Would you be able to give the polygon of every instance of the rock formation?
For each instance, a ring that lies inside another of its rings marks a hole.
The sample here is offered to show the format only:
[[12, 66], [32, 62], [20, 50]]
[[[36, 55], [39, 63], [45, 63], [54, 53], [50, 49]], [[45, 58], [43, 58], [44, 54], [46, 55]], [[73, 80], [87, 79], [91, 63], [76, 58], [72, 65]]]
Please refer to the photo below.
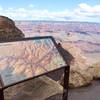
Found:
[[[74, 88], [88, 85], [89, 84], [90, 84], [93, 78], [93, 76], [88, 72], [87, 74], [88, 67], [89, 69], [89, 64], [88, 64], [86, 59], [83, 54], [81, 50], [75, 47], [75, 45], [68, 43], [62, 43], [62, 46], [65, 50], [70, 52], [70, 54], [72, 54], [74, 59], [72, 59], [71, 63], [70, 61], [71, 66], [70, 71], [69, 84], [70, 88]], [[63, 76], [62, 76], [60, 81], [59, 82], [62, 86], [63, 84]]]
[[0, 16], [0, 40], [5, 40], [6, 38], [6, 40], [10, 39], [14, 39], [23, 38], [24, 36], [24, 35], [21, 30], [18, 29], [15, 25], [14, 21], [10, 19], [9, 18], [4, 16]]
[[94, 79], [100, 79], [100, 62], [98, 62], [94, 64], [90, 67], [89, 67], [87, 71], [92, 74]]

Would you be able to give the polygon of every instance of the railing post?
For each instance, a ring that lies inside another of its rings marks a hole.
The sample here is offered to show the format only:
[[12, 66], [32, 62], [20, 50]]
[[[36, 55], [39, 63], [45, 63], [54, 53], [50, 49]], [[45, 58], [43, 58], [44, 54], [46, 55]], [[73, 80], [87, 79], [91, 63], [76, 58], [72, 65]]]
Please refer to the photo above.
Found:
[[0, 100], [4, 100], [4, 95], [3, 90], [4, 89], [0, 88]]
[[66, 66], [64, 69], [64, 85], [63, 96], [63, 100], [68, 100], [68, 95], [69, 83], [69, 76], [70, 70], [70, 66]]

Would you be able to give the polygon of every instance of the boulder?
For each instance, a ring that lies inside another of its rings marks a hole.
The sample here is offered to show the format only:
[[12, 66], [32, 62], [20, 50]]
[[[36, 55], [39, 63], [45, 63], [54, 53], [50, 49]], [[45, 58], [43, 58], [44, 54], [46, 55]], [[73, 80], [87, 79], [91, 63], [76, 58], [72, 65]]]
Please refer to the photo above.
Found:
[[83, 70], [71, 70], [70, 75], [69, 82], [69, 86], [72, 88], [81, 87], [86, 86], [90, 84], [92, 80], [92, 78], [88, 73], [87, 74], [85, 70], [81, 71]]
[[89, 67], [87, 71], [92, 74], [94, 79], [100, 79], [100, 62], [98, 62], [94, 64], [90, 67]]
[[[85, 86], [88, 86], [90, 83], [91, 85], [92, 77], [84, 71], [80, 70], [70, 70], [69, 84], [69, 87], [72, 88], [77, 88]], [[60, 80], [60, 81], [57, 82], [60, 83], [63, 87], [63, 79], [64, 81], [63, 74]]]
[[[75, 47], [76, 46], [70, 43], [62, 43], [62, 48], [65, 48], [60, 52], [64, 52], [65, 54], [65, 55], [64, 55], [66, 60], [68, 63], [69, 65], [70, 63], [70, 72], [69, 83], [69, 87], [72, 88], [80, 87], [85, 86], [89, 84], [90, 84], [93, 79], [93, 77], [90, 72], [87, 73], [88, 68], [90, 67], [86, 59], [86, 58], [83, 53], [79, 48]], [[66, 59], [66, 54], [67, 52], [67, 55], [69, 51], [70, 55], [74, 56], [73, 57], [72, 59], [70, 58], [71, 59]], [[63, 85], [63, 74], [60, 80], [61, 81], [57, 81], [62, 85]]]
[[0, 16], [0, 40], [4, 40], [13, 39], [17, 39], [25, 37], [24, 36], [24, 35], [21, 30], [16, 27], [14, 21], [9, 18], [4, 16]]

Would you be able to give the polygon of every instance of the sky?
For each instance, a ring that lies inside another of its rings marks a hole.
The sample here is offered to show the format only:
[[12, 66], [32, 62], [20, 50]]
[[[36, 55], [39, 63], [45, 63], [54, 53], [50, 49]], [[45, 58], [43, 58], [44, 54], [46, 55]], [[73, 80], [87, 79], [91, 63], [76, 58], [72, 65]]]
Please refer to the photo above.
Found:
[[6, 16], [14, 20], [40, 20], [63, 21], [74, 21], [91, 22], [99, 22], [100, 24], [100, 0], [0, 0], [0, 15]]

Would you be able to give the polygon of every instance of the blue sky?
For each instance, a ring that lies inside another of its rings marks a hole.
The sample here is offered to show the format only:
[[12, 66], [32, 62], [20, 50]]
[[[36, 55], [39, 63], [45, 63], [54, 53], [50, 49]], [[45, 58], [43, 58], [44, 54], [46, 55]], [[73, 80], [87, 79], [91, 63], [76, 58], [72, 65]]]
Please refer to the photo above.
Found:
[[96, 22], [100, 22], [100, 1], [98, 0], [0, 0], [0, 15], [4, 15], [9, 17], [15, 20], [48, 20], [65, 21], [83, 21]]

